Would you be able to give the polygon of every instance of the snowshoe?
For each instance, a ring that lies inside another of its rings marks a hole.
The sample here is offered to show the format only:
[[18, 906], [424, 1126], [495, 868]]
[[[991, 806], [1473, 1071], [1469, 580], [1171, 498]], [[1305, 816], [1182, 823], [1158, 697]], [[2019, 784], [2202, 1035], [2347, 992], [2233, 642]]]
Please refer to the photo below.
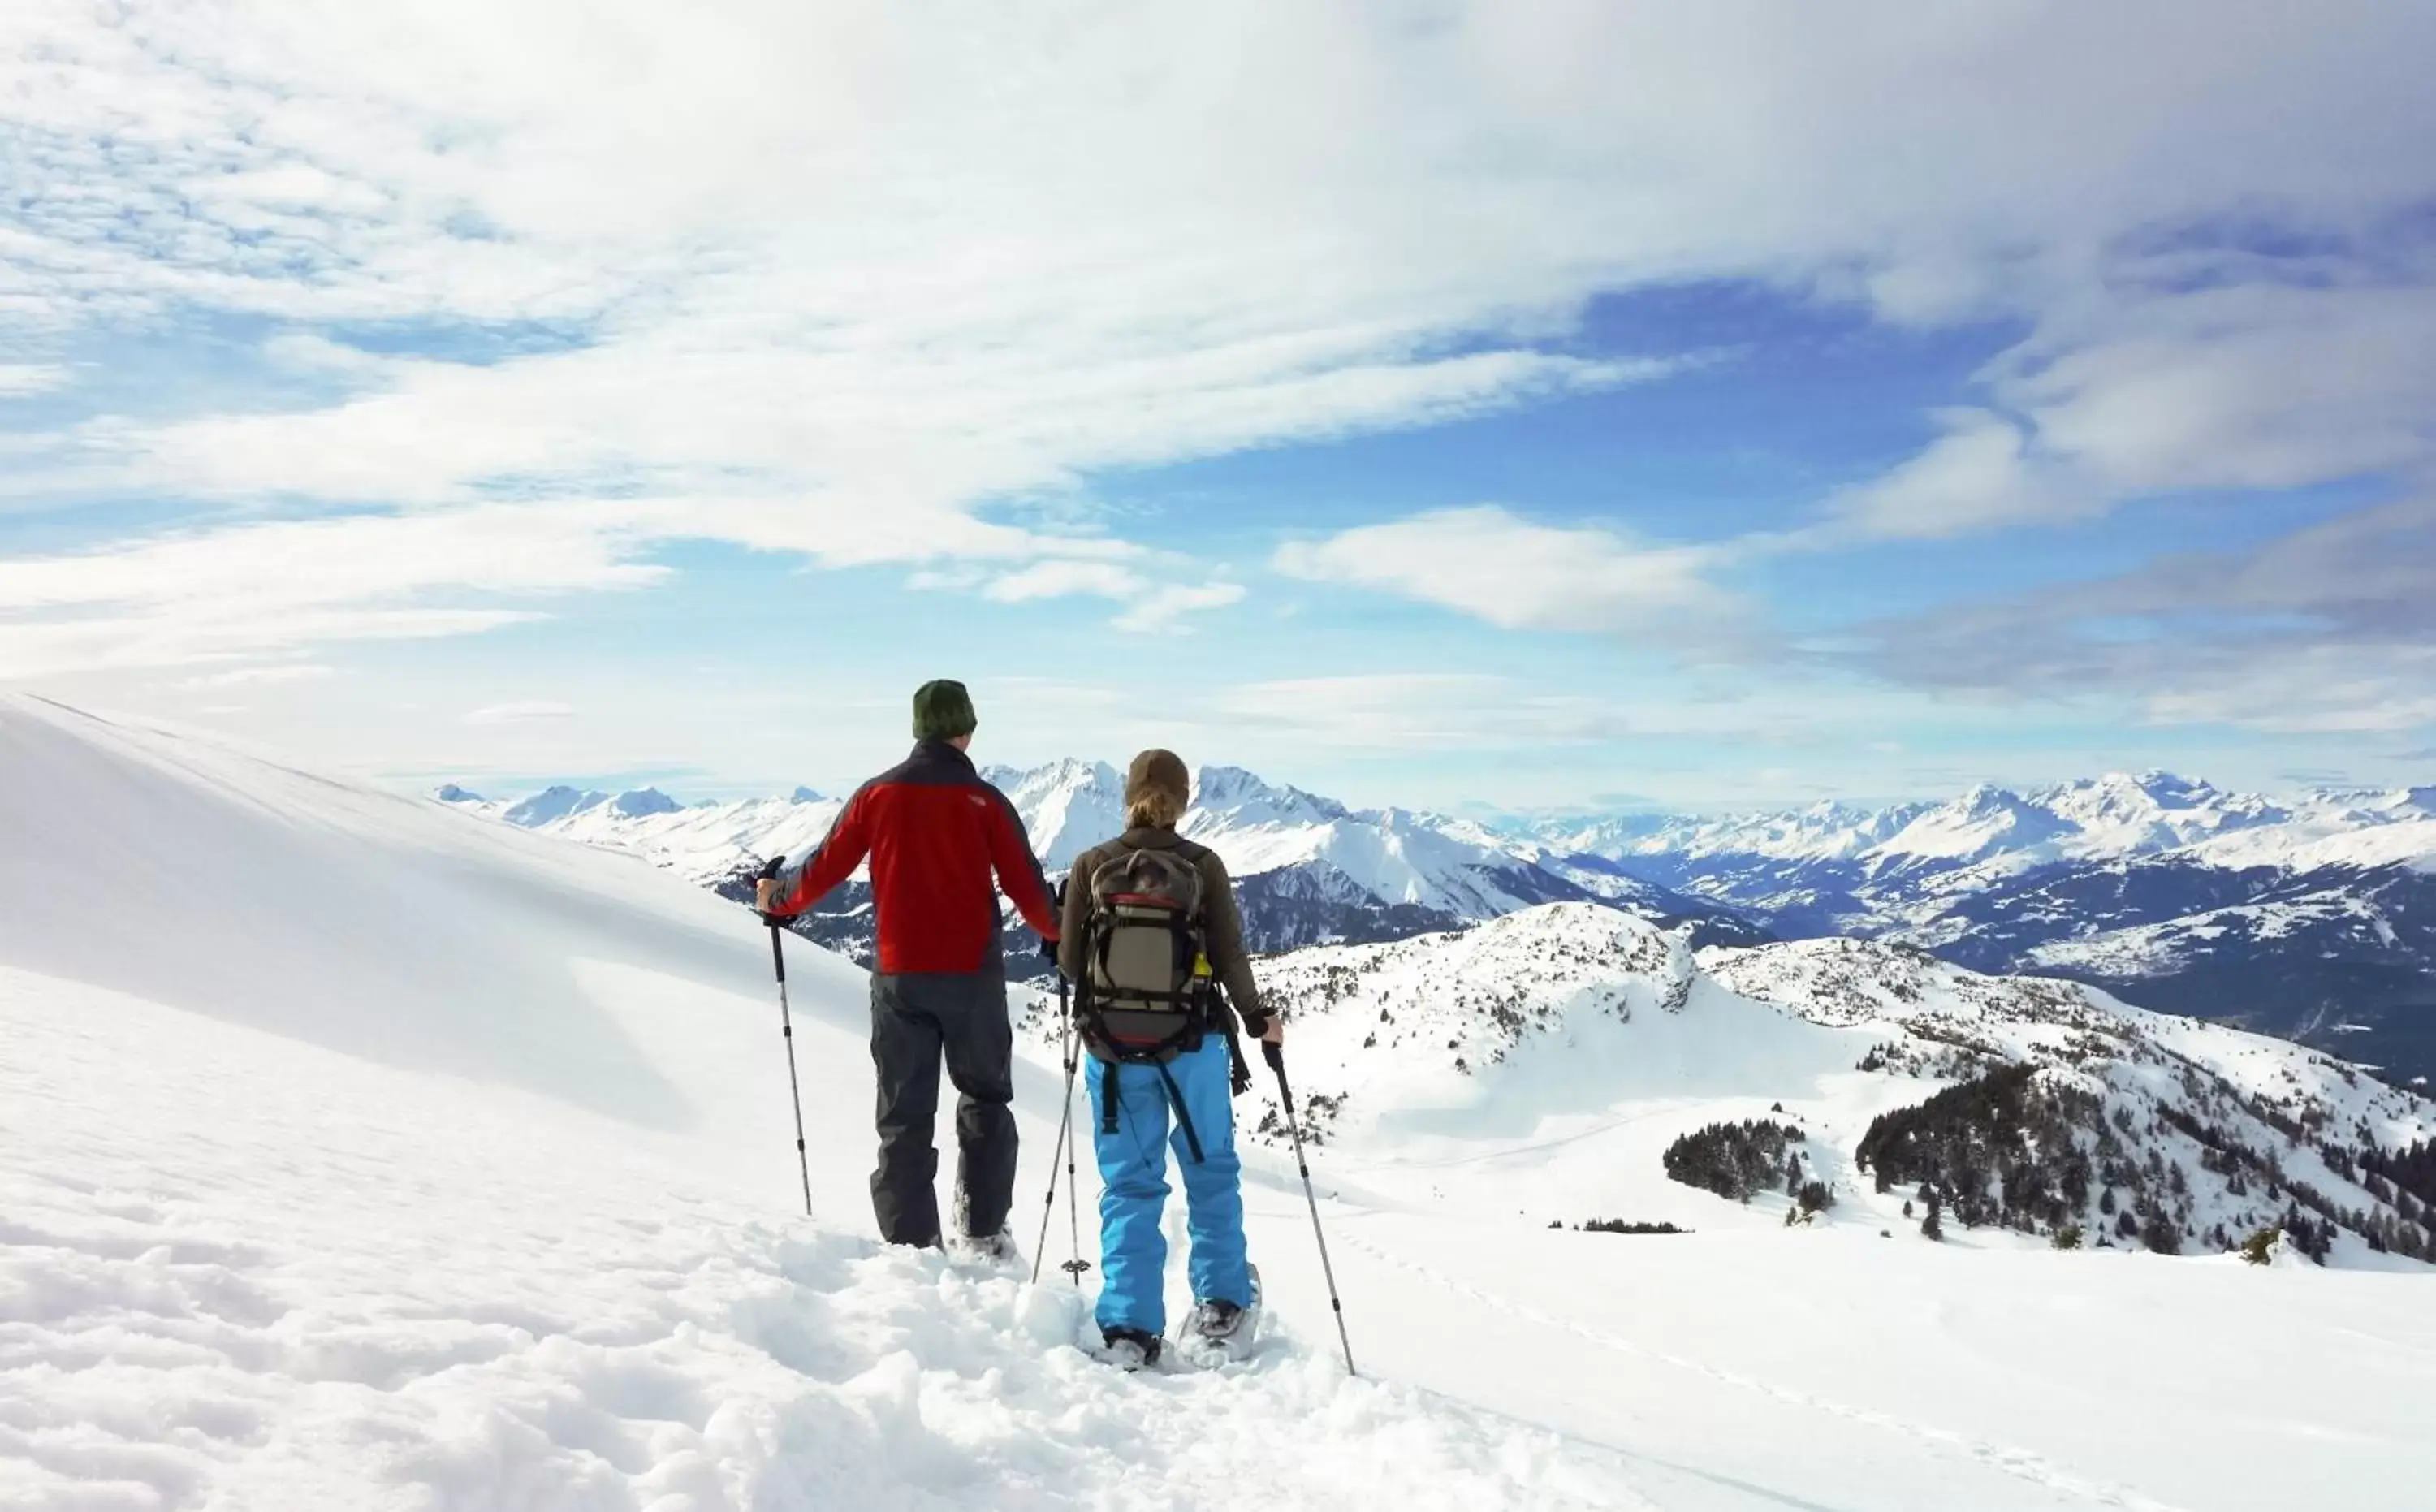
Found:
[[1155, 1366], [1158, 1364], [1162, 1351], [1162, 1342], [1158, 1336], [1142, 1330], [1116, 1328], [1102, 1330], [1105, 1348], [1103, 1357], [1106, 1362], [1129, 1373]]
[[1197, 1364], [1208, 1366], [1222, 1365], [1244, 1359], [1255, 1346], [1262, 1319], [1262, 1287], [1257, 1266], [1250, 1269], [1251, 1295], [1249, 1302], [1241, 1306], [1222, 1300], [1207, 1300], [1197, 1304], [1178, 1328], [1179, 1351]]
[[961, 1264], [998, 1269], [1019, 1267], [1021, 1256], [1011, 1235], [1002, 1229], [998, 1233], [986, 1236], [954, 1235], [948, 1240], [947, 1248], [950, 1260]]

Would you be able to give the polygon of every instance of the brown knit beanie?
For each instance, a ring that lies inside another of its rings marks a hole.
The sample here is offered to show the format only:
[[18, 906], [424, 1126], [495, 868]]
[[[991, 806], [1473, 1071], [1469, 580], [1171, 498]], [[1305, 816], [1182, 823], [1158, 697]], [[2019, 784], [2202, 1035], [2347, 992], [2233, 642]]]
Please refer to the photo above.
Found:
[[1168, 828], [1175, 825], [1189, 805], [1190, 774], [1182, 760], [1171, 751], [1154, 748], [1138, 754], [1128, 769], [1125, 792], [1128, 827]]

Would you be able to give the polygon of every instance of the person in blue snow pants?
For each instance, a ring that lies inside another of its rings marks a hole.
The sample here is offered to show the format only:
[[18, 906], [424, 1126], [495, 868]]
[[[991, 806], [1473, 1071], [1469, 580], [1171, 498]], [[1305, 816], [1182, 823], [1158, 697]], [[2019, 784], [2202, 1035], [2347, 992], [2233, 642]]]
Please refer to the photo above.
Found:
[[1172, 1150], [1186, 1191], [1194, 1334], [1210, 1345], [1236, 1346], [1253, 1295], [1231, 1107], [1235, 1064], [1230, 1033], [1282, 1043], [1282, 1023], [1263, 1004], [1244, 943], [1241, 918], [1226, 866], [1214, 852], [1178, 838], [1174, 827], [1189, 805], [1190, 773], [1172, 752], [1151, 749], [1135, 757], [1126, 778], [1126, 832], [1075, 859], [1066, 884], [1059, 946], [1059, 967], [1077, 983], [1092, 980], [1094, 882], [1187, 869], [1198, 878], [1201, 999], [1207, 1006], [1207, 1031], [1162, 1061], [1129, 1060], [1086, 1034], [1089, 1118], [1104, 1190], [1101, 1206], [1103, 1284], [1095, 1317], [1112, 1351], [1124, 1343], [1140, 1362], [1156, 1362], [1166, 1325], [1162, 1210], [1171, 1190], [1167, 1171]]
[[[1163, 1206], [1171, 1190], [1166, 1173], [1172, 1145], [1188, 1204], [1189, 1274], [1194, 1299], [1246, 1305], [1251, 1299], [1238, 1158], [1233, 1138], [1229, 1054], [1223, 1038], [1215, 1034], [1164, 1066], [1116, 1064], [1093, 1058], [1088, 1065], [1088, 1108], [1103, 1108], [1110, 1077], [1117, 1082], [1118, 1126], [1113, 1134], [1095, 1119], [1095, 1155], [1105, 1189], [1101, 1197], [1103, 1285], [1095, 1318], [1104, 1332], [1132, 1330], [1157, 1338], [1165, 1333]], [[1195, 1160], [1183, 1122], [1171, 1116], [1170, 1080], [1200, 1145]]]

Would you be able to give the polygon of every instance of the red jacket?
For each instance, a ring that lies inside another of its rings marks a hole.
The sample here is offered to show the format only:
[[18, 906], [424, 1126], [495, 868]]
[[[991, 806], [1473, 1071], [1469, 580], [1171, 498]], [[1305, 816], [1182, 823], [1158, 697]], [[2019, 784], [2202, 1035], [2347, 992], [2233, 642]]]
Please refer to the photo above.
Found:
[[800, 866], [783, 870], [774, 914], [796, 914], [815, 905], [869, 857], [878, 931], [879, 973], [975, 973], [999, 963], [1000, 912], [995, 894], [1001, 886], [1027, 922], [1047, 939], [1057, 939], [1058, 923], [1051, 893], [1019, 817], [1003, 793], [981, 778], [967, 756], [947, 741], [925, 739], [904, 763], [858, 789], [820, 847]]

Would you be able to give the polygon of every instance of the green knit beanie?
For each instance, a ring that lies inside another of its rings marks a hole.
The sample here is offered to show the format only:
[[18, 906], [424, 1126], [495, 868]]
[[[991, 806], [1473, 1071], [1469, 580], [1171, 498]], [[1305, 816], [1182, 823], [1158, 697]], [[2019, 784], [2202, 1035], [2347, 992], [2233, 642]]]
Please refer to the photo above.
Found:
[[913, 727], [915, 738], [927, 739], [951, 739], [974, 733], [978, 722], [967, 690], [962, 683], [950, 680], [933, 680], [917, 688], [913, 701]]

